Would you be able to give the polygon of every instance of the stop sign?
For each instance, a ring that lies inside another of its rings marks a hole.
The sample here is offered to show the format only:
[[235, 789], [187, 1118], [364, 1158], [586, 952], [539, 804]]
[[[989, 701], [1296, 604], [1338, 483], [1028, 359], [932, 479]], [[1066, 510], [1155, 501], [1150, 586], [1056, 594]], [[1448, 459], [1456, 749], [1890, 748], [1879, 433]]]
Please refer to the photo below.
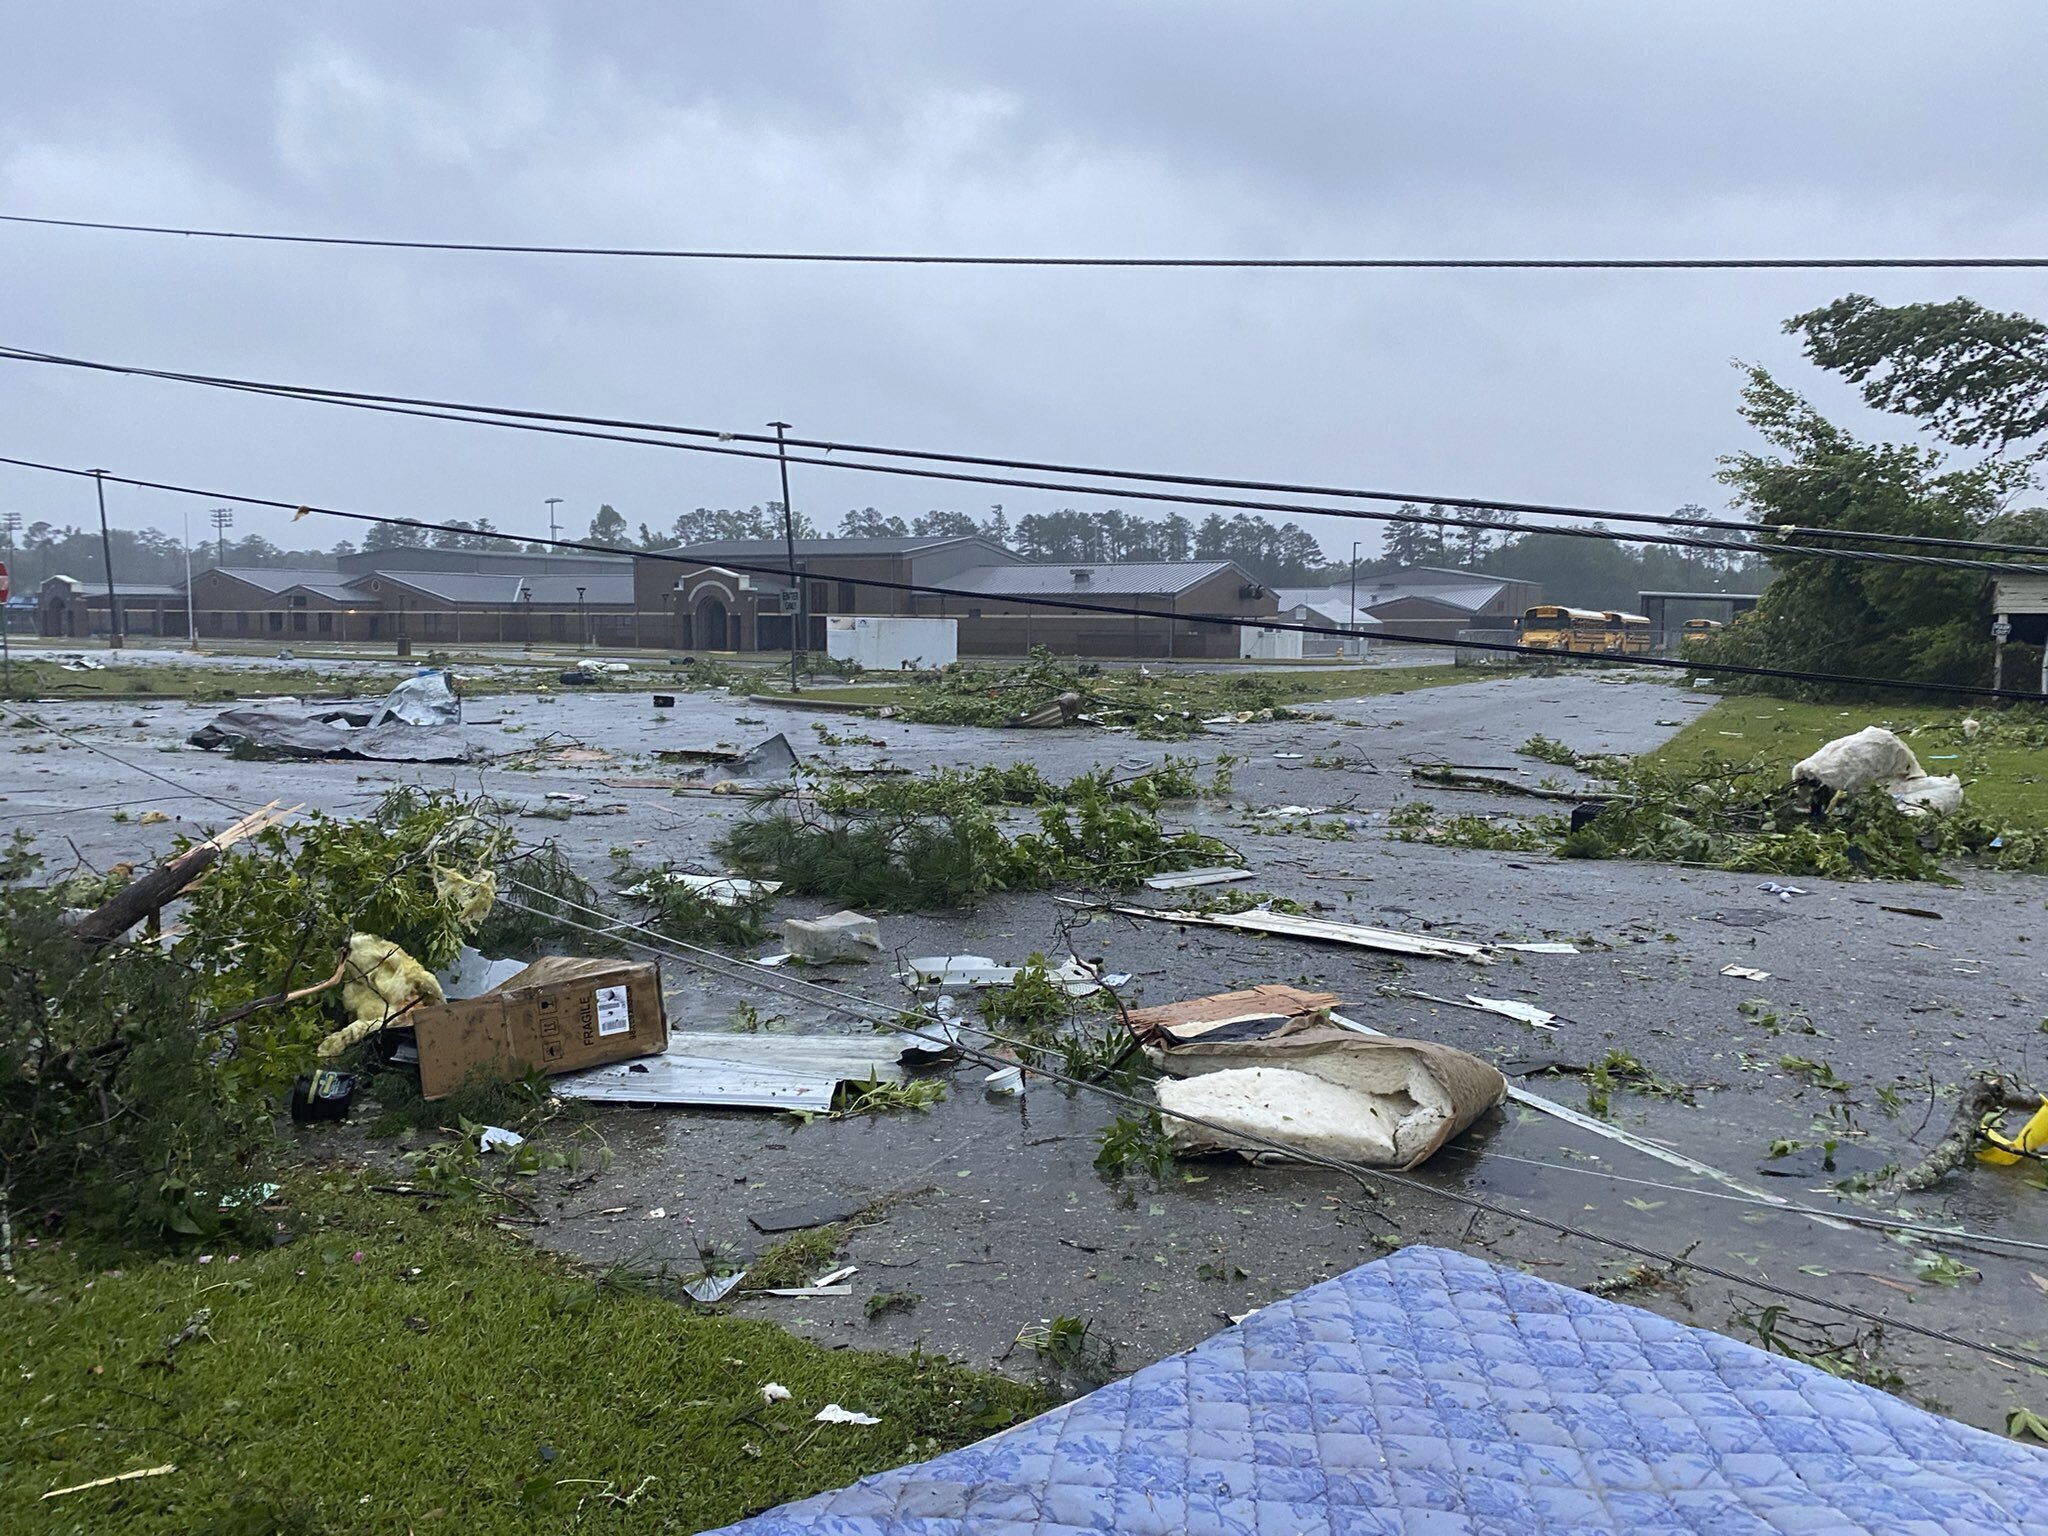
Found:
[[5, 602], [11, 594], [11, 584], [5, 562], [0, 562], [0, 602]]

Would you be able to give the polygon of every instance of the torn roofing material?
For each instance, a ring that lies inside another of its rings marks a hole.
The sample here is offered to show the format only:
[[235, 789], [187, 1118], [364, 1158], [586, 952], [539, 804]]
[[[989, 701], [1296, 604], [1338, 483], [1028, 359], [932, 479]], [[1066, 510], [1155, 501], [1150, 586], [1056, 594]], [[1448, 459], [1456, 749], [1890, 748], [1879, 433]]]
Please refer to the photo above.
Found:
[[1211, 913], [1114, 905], [1109, 910], [1120, 915], [1170, 923], [1223, 928], [1294, 937], [1409, 956], [1465, 960], [1477, 964], [1491, 963], [1487, 946], [1472, 941], [1453, 940], [1263, 910], [1234, 913]]
[[857, 1037], [675, 1032], [670, 1035], [667, 1052], [562, 1078], [550, 1086], [558, 1095], [602, 1102], [829, 1111], [836, 1086], [843, 1081], [903, 1081], [906, 1073], [896, 1059], [896, 1041], [876, 1042]]
[[189, 736], [189, 744], [209, 750], [232, 749], [258, 756], [300, 759], [350, 758], [377, 761], [438, 763], [475, 761], [485, 754], [454, 726], [417, 726], [393, 723], [354, 729], [313, 718], [264, 709], [227, 710]]

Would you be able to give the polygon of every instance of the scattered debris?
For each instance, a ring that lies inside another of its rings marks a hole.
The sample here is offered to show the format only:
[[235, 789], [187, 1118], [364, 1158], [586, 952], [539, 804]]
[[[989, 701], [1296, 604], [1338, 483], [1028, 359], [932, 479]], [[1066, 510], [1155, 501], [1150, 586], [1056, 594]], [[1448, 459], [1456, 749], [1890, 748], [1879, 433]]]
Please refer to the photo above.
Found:
[[789, 919], [782, 924], [782, 934], [793, 955], [809, 964], [825, 964], [847, 961], [866, 962], [881, 950], [878, 922], [873, 918], [851, 910], [843, 911], [817, 919]]
[[1942, 914], [1930, 909], [1904, 906], [1880, 905], [1879, 910], [1889, 913], [1933, 920], [1945, 920]]
[[1513, 952], [1543, 954], [1576, 955], [1581, 952], [1576, 945], [1564, 942], [1532, 942], [1530, 943], [1496, 943], [1492, 948]]
[[745, 1277], [746, 1271], [741, 1269], [718, 1275], [707, 1274], [696, 1280], [683, 1284], [681, 1290], [692, 1299], [707, 1305], [716, 1303], [732, 1292]]
[[1989, 1123], [1982, 1125], [1982, 1134], [1992, 1145], [1977, 1152], [1978, 1160], [1989, 1164], [2009, 1166], [2028, 1158], [2041, 1159], [2048, 1151], [2048, 1098], [2044, 1098], [2040, 1106], [2017, 1134], [2010, 1138]]
[[789, 1389], [778, 1383], [772, 1381], [764, 1384], [758, 1391], [764, 1403], [790, 1400], [792, 1395]]
[[1479, 964], [1489, 963], [1487, 946], [1476, 943], [1380, 929], [1270, 911], [1255, 910], [1237, 913], [1212, 913], [1115, 905], [1107, 909], [1119, 915], [1177, 924], [1214, 926], [1251, 932], [1275, 934], [1411, 956], [1467, 960]]
[[493, 1125], [485, 1125], [479, 1133], [479, 1152], [489, 1152], [495, 1149], [513, 1150], [525, 1144], [526, 1138], [519, 1133]]
[[1553, 789], [1488, 775], [1456, 771], [1446, 768], [1417, 766], [1410, 769], [1411, 780], [1418, 784], [1439, 788], [1488, 792], [1554, 801], [1591, 804], [1604, 807], [1609, 797], [1596, 791]]
[[[1170, 1076], [1157, 1084], [1161, 1117], [1177, 1154], [1236, 1151], [1255, 1160], [1276, 1155], [1243, 1137], [1247, 1133], [1346, 1161], [1407, 1168], [1423, 1162], [1507, 1096], [1507, 1082], [1498, 1070], [1475, 1056], [1438, 1043], [1361, 1037], [1334, 1024], [1320, 1010], [1283, 1016], [1257, 1038], [1226, 1038], [1219, 1027], [1186, 1041], [1173, 1038], [1172, 1010], [1159, 1022], [1148, 1052]], [[1241, 1015], [1273, 1007], [1277, 989], [1198, 1000], [1205, 1011]]]
[[664, 761], [703, 765], [693, 777], [699, 783], [762, 782], [787, 778], [799, 766], [800, 758], [783, 733], [778, 733], [743, 751], [724, 747], [668, 749], [658, 751], [656, 755]]
[[711, 876], [662, 870], [650, 874], [648, 878], [622, 890], [620, 894], [640, 900], [651, 900], [658, 886], [675, 886], [711, 904], [731, 909], [774, 895], [782, 889], [781, 881], [756, 881], [733, 875]]
[[755, 1108], [824, 1113], [832, 1108], [834, 1090], [841, 1082], [900, 1083], [907, 1078], [893, 1041], [853, 1036], [801, 1036], [761, 1033], [679, 1032], [670, 1035], [664, 1053], [603, 1067], [560, 1080], [554, 1087], [558, 1095], [595, 1101], [709, 1107]]
[[[1012, 986], [1024, 967], [1000, 965], [983, 956], [964, 955], [910, 959], [903, 977], [918, 987], [979, 988]], [[1047, 979], [1074, 998], [1092, 996], [1105, 985], [1113, 988], [1127, 984], [1131, 979], [1127, 974], [1106, 975], [1075, 957], [1057, 967], [1044, 969]]]
[[[1707, 1178], [1746, 1195], [1783, 1207], [1790, 1202], [1689, 1156], [1510, 1082], [1505, 1087], [1507, 1100], [1629, 1147], [1647, 1156]], [[1329, 1020], [1337, 1026], [1368, 1037], [1385, 1038], [1380, 1031], [1333, 1011]], [[1848, 1225], [1819, 1213], [1803, 1213], [1821, 1224], [1845, 1231]]]
[[875, 1425], [881, 1422], [880, 1418], [865, 1413], [850, 1411], [835, 1403], [831, 1403], [822, 1408], [814, 1417], [814, 1422], [834, 1424]]
[[167, 1463], [153, 1467], [133, 1470], [87, 1482], [50, 1490], [40, 1496], [44, 1501], [96, 1488], [174, 1473], [177, 1469], [175, 1464]]
[[1757, 887], [1763, 893], [1777, 896], [1781, 904], [1788, 904], [1796, 897], [1810, 894], [1804, 889], [1767, 880]]
[[770, 1234], [809, 1229], [845, 1221], [859, 1215], [871, 1202], [829, 1201], [800, 1206], [785, 1207], [749, 1214], [748, 1221], [761, 1233]]
[[1412, 989], [1387, 988], [1389, 993], [1448, 1007], [1484, 1012], [1511, 1019], [1539, 1029], [1556, 1032], [1558, 1015], [1531, 1004], [1509, 999], [1495, 999], [1468, 994], [1461, 1000]]
[[366, 727], [372, 729], [393, 723], [419, 727], [431, 727], [460, 724], [462, 720], [461, 702], [446, 672], [429, 668], [397, 685], [370, 716]]
[[1243, 991], [1213, 995], [1129, 1011], [1126, 1022], [1141, 1044], [1166, 1048], [1199, 1040], [1213, 1042], [1263, 1038], [1291, 1019], [1311, 1020], [1324, 1016], [1341, 1001], [1336, 994], [1306, 991], [1283, 985], [1264, 984]]
[[1020, 1066], [1010, 1066], [991, 1071], [984, 1080], [984, 1092], [1006, 1096], [1021, 1095], [1024, 1091], [1023, 1072]]
[[1772, 973], [1756, 968], [1729, 964], [1723, 966], [1720, 972], [1722, 976], [1758, 982], [1768, 981]]
[[606, 959], [556, 956], [535, 961], [497, 987], [472, 998], [421, 1005], [407, 1016], [415, 1031], [424, 1098], [441, 1099], [477, 1072], [516, 1076], [528, 1071], [557, 1074], [653, 1054], [664, 1048], [666, 1028], [659, 968], [652, 964]]
[[1908, 815], [1957, 811], [1963, 803], [1960, 779], [1955, 776], [1927, 776], [1913, 753], [1897, 735], [1881, 727], [1872, 726], [1852, 735], [1832, 740], [1793, 767], [1793, 784], [1823, 792], [1816, 801], [1823, 805], [1835, 795], [1853, 795], [1867, 788], [1879, 787]]
[[817, 1298], [850, 1297], [853, 1289], [849, 1284], [836, 1283], [832, 1284], [815, 1284], [797, 1287], [768, 1288], [755, 1293], [783, 1298]]
[[298, 1124], [339, 1121], [345, 1118], [353, 1099], [357, 1081], [352, 1074], [321, 1068], [298, 1078], [294, 1084], [290, 1105], [291, 1119]]
[[1164, 891], [1185, 889], [1252, 879], [1252, 870], [1223, 866], [1215, 866], [1149, 877], [1144, 882], [1149, 889]]

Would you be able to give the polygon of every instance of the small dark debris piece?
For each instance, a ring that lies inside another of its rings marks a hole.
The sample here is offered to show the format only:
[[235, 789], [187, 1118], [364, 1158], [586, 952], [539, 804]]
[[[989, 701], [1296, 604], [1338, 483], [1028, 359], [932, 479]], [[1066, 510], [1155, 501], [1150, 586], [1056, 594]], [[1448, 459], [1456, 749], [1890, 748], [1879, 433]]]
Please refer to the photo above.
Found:
[[779, 1208], [750, 1214], [748, 1220], [760, 1233], [769, 1234], [813, 1228], [847, 1220], [859, 1214], [865, 1207], [865, 1201], [838, 1201]]
[[671, 694], [663, 694], [657, 693], [652, 696], [653, 707], [659, 709], [673, 708], [675, 704], [675, 696]]
[[293, 1089], [290, 1110], [293, 1121], [299, 1124], [343, 1120], [348, 1112], [356, 1086], [354, 1077], [350, 1074], [322, 1068], [299, 1078]]
[[1879, 911], [1919, 918], [1937, 920], [1945, 920], [1940, 912], [1923, 908], [1902, 906], [1880, 905]]
[[403, 1321], [403, 1326], [414, 1333], [424, 1334], [429, 1331], [430, 1324], [424, 1316], [413, 1315], [406, 1317]]

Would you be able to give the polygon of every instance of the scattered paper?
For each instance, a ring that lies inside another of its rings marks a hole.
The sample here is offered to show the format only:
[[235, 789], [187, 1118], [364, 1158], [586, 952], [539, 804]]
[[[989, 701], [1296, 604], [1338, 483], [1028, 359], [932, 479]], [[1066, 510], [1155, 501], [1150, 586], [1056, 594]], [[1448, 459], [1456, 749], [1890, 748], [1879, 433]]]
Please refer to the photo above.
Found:
[[848, 1410], [834, 1403], [827, 1405], [814, 1416], [814, 1422], [827, 1423], [867, 1425], [875, 1425], [881, 1422], [878, 1417]]
[[760, 1395], [764, 1403], [789, 1400], [792, 1396], [791, 1390], [780, 1384], [772, 1381], [760, 1387]]
[[849, 1265], [812, 1280], [812, 1289], [822, 1289], [837, 1285], [859, 1272], [856, 1266]]
[[1762, 982], [1770, 979], [1770, 973], [1764, 970], [1730, 964], [1723, 967], [1720, 974], [1727, 977]]
[[525, 1143], [524, 1136], [508, 1129], [486, 1124], [479, 1134], [479, 1152], [487, 1152], [497, 1149], [513, 1150]]
[[665, 1207], [656, 1207], [648, 1210], [644, 1219], [656, 1220], [665, 1219], [666, 1215]]

